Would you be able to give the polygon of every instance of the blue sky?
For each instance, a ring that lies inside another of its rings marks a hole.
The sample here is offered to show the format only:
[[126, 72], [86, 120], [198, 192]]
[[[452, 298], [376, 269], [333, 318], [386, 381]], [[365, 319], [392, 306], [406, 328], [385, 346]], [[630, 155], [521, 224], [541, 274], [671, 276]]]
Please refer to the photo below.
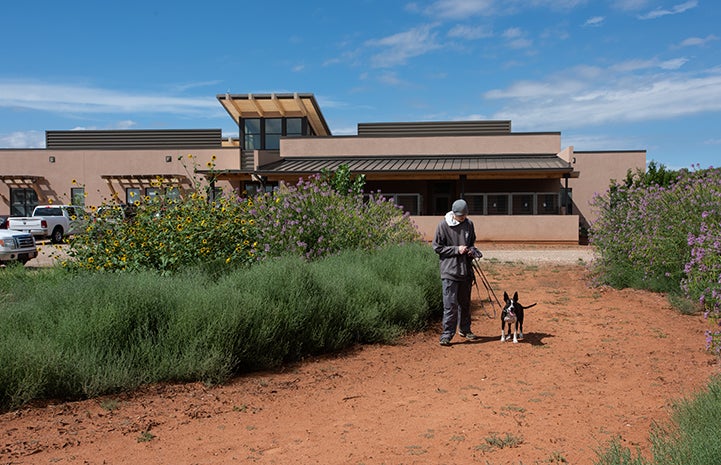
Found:
[[158, 1], [35, 0], [3, 2], [0, 55], [0, 147], [44, 147], [44, 130], [95, 129], [221, 128], [226, 136], [237, 135], [238, 128], [216, 100], [217, 93], [313, 92], [334, 134], [355, 134], [358, 122], [429, 121], [480, 119], [511, 119], [514, 131], [561, 131], [563, 147], [572, 145], [577, 150], [648, 150], [647, 157], [672, 168], [718, 166], [721, 152], [721, 2], [709, 0], [478, 0], [245, 1], [164, 2]]

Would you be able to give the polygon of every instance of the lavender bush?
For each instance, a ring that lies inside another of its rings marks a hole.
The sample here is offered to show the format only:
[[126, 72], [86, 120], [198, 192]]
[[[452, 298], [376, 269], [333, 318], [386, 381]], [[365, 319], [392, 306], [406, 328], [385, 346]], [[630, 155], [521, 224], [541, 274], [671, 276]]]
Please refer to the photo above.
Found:
[[596, 269], [601, 281], [617, 287], [633, 287], [678, 294], [683, 293], [689, 298], [702, 303], [708, 316], [715, 324], [715, 329], [708, 334], [709, 348], [719, 354], [721, 345], [718, 328], [721, 293], [721, 185], [721, 170], [712, 168], [702, 170], [696, 167], [692, 170], [682, 170], [676, 180], [666, 187], [655, 184], [648, 185], [629, 183], [613, 184], [609, 191], [594, 200], [594, 206], [599, 209], [599, 218], [591, 227], [591, 241], [600, 254]]

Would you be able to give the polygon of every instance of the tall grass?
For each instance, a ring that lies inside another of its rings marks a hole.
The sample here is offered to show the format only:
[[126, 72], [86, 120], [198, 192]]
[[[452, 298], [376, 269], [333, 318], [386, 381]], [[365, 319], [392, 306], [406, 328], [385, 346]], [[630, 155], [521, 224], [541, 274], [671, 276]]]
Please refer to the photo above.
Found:
[[202, 380], [216, 384], [237, 373], [270, 368], [314, 354], [341, 350], [357, 343], [392, 342], [401, 334], [423, 328], [432, 317], [440, 315], [441, 295], [437, 269], [437, 257], [426, 244], [391, 245], [375, 251], [348, 251], [313, 262], [297, 256], [271, 259], [250, 268], [218, 276], [196, 268], [167, 277], [154, 272], [119, 273], [70, 273], [60, 268], [28, 273], [21, 267], [7, 269], [0, 286], [4, 302], [0, 315], [0, 409], [14, 408], [40, 398], [77, 399], [130, 389], [149, 382]]
[[634, 452], [620, 444], [618, 440], [613, 441], [606, 450], [599, 452], [599, 458], [595, 465], [708, 465], [721, 463], [721, 420], [721, 377], [716, 377], [710, 383], [707, 389], [690, 399], [683, 400], [674, 406], [671, 422], [665, 426], [657, 425], [651, 433], [652, 455], [650, 459], [644, 458], [638, 451]]

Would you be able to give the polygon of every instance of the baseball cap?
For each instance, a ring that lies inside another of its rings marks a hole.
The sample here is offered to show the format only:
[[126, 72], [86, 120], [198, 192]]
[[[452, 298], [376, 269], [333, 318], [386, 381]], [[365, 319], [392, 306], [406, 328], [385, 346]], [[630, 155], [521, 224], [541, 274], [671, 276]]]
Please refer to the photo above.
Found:
[[468, 214], [468, 206], [465, 200], [461, 199], [457, 199], [452, 205], [452, 213], [458, 216], [464, 215], [464, 216]]

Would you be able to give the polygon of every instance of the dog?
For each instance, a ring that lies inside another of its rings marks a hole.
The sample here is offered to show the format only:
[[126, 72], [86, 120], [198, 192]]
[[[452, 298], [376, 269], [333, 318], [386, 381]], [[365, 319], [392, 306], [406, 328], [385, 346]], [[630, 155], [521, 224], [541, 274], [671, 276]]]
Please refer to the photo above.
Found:
[[[511, 331], [513, 325], [513, 342], [517, 343], [519, 339], [523, 339], [523, 332], [524, 310], [532, 307], [536, 305], [536, 303], [526, 306], [521, 305], [518, 301], [518, 292], [515, 292], [512, 299], [508, 296], [507, 292], [504, 292], [504, 300], [505, 304], [501, 314], [501, 343], [511, 339]], [[508, 335], [505, 334], [505, 328], [506, 322], [508, 325]]]

